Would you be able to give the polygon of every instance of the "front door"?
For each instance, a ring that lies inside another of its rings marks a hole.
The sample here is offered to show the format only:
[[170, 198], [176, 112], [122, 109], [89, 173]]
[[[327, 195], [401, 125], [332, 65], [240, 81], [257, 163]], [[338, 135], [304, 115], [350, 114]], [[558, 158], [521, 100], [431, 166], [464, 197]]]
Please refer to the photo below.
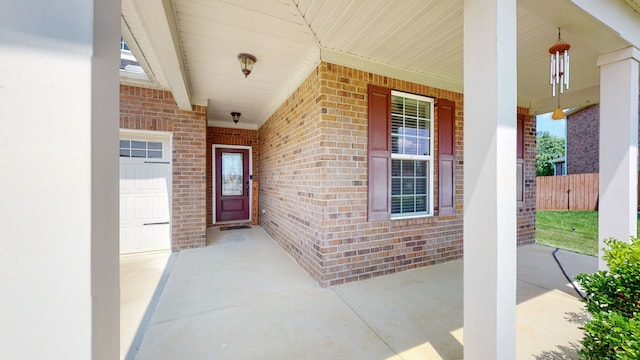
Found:
[[249, 158], [249, 149], [221, 148], [215, 148], [215, 183], [216, 205], [216, 222], [232, 221], [237, 220], [249, 220], [250, 197]]

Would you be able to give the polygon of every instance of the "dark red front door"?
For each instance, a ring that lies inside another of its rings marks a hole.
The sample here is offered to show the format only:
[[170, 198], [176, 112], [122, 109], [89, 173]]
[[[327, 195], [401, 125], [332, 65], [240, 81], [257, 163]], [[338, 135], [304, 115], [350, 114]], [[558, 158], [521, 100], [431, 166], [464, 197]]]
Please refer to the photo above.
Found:
[[216, 204], [216, 222], [239, 220], [249, 220], [249, 212], [250, 204], [249, 191], [250, 187], [249, 168], [249, 150], [245, 149], [221, 148], [215, 148], [215, 182]]

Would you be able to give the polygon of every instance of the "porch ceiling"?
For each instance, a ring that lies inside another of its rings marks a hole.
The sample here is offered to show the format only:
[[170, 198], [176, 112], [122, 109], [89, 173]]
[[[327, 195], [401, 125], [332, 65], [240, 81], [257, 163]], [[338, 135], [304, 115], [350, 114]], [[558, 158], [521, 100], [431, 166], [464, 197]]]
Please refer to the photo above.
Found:
[[[257, 129], [321, 61], [332, 62], [436, 87], [463, 92], [463, 0], [411, 0], [399, 2], [384, 0], [351, 1], [331, 0], [122, 0], [122, 34], [150, 78], [150, 85], [171, 90], [182, 109], [189, 109], [189, 104], [208, 105], [208, 125], [234, 127], [229, 112], [238, 111], [243, 114], [238, 126]], [[600, 54], [637, 44], [634, 33], [640, 33], [640, 16], [632, 7], [637, 0], [611, 0], [612, 8], [596, 9], [583, 0], [518, 0], [518, 105], [529, 107], [535, 112], [551, 111], [557, 102], [549, 96], [547, 48], [556, 41], [558, 27], [562, 27], [562, 38], [571, 44], [571, 89], [563, 96], [562, 105], [566, 107], [598, 102], [599, 73], [595, 61]], [[258, 57], [253, 72], [246, 79], [241, 72], [236, 56], [244, 51]], [[629, 24], [623, 30], [605, 24], [599, 13], [617, 16], [622, 12]]]

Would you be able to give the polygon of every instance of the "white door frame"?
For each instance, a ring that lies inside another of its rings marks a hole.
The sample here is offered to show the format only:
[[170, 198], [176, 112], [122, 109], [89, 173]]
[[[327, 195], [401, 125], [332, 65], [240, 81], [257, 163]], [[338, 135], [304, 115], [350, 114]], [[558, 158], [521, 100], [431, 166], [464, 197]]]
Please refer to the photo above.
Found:
[[[252, 157], [252, 146], [235, 145], [213, 144], [211, 149], [212, 179], [212, 218], [213, 224], [217, 224], [216, 213], [216, 179], [215, 152], [217, 148], [221, 148], [240, 149], [248, 150], [249, 156], [249, 177], [250, 175], [249, 184], [249, 216], [248, 220], [251, 221], [252, 219], [252, 212], [253, 190], [252, 186], [253, 180]], [[239, 222], [237, 221], [224, 221], [220, 223]]]
[[168, 162], [169, 168], [169, 175], [167, 184], [169, 208], [169, 249], [172, 249], [173, 245], [173, 195], [172, 197], [173, 190], [172, 186], [173, 182], [173, 133], [165, 131], [143, 130], [120, 128], [119, 131], [119, 140], [141, 140], [146, 141], [153, 140], [162, 141], [166, 151], [163, 151], [163, 157], [155, 160], [164, 162]]

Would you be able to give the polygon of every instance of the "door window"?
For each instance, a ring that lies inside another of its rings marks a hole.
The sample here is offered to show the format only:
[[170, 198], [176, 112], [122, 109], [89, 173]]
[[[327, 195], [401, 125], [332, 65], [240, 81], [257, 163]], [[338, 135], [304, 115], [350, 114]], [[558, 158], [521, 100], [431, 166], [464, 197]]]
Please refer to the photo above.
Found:
[[232, 196], [243, 195], [243, 153], [229, 153], [223, 152], [221, 158], [222, 194], [224, 196]]

